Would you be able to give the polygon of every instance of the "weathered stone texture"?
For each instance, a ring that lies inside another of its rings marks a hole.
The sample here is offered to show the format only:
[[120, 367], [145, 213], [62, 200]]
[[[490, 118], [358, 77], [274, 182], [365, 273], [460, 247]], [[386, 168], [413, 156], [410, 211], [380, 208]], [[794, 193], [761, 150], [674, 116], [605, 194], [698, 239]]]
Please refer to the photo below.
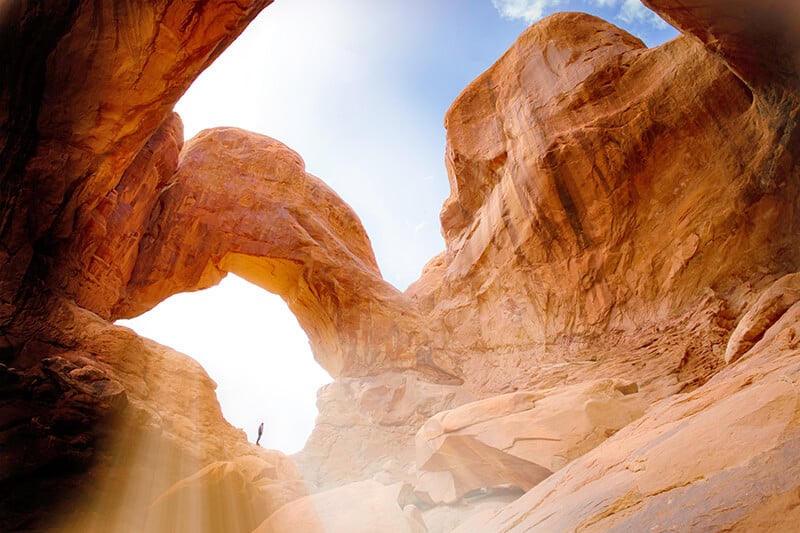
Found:
[[[800, 8], [791, 0], [645, 0], [685, 34], [652, 50], [621, 29], [589, 15], [556, 14], [528, 28], [503, 57], [462, 92], [445, 117], [450, 195], [440, 214], [447, 250], [429, 262], [420, 279], [403, 294], [381, 278], [368, 238], [355, 213], [322, 181], [306, 172], [301, 156], [271, 137], [230, 128], [211, 129], [184, 143], [181, 121], [171, 108], [192, 81], [269, 1], [7, 2], [0, 11], [0, 530], [54, 527], [75, 531], [352, 529], [426, 531], [586, 530], [784, 530], [797, 519], [800, 436], [797, 420], [800, 140], [796, 129], [800, 114]], [[319, 394], [320, 418], [305, 450], [293, 459], [255, 446], [222, 418], [211, 379], [193, 360], [108, 322], [144, 312], [174, 293], [210, 287], [231, 271], [283, 297], [307, 333], [316, 358], [337, 380]], [[204, 499], [213, 502], [199, 513], [191, 506]]]

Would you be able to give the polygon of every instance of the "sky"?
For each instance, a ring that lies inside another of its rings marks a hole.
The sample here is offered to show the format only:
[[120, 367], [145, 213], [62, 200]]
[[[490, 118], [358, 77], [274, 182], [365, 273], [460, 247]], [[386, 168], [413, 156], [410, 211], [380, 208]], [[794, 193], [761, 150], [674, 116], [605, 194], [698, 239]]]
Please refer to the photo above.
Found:
[[[369, 235], [384, 278], [402, 291], [419, 276], [425, 263], [444, 248], [437, 215], [450, 191], [444, 164], [445, 138], [443, 114], [463, 88], [501, 56], [527, 26], [556, 11], [586, 11], [617, 24], [654, 47], [678, 34], [637, 0], [341, 0], [275, 0], [197, 80], [175, 106], [184, 122], [186, 140], [207, 127], [234, 126], [277, 138], [302, 155], [308, 171], [328, 183], [356, 211]], [[314, 361], [305, 335], [283, 300], [231, 274], [215, 288], [173, 296], [143, 316], [119, 323], [198, 360], [218, 385], [217, 394], [225, 417], [254, 441], [258, 424], [265, 424], [261, 445], [293, 454], [303, 447], [316, 417], [316, 390], [332, 379]]]

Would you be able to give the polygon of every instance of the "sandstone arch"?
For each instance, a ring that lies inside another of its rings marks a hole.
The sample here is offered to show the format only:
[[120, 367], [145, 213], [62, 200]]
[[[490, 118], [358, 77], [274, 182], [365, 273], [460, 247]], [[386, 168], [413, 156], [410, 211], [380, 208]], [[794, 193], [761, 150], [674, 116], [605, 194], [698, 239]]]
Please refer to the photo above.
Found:
[[175, 173], [161, 191], [138, 248], [138, 255], [129, 279], [109, 313], [110, 318], [130, 317], [145, 311], [173, 293], [209, 287], [230, 271], [283, 297], [307, 333], [318, 361], [332, 376], [369, 374], [379, 368], [416, 368], [418, 347], [428, 344], [422, 320], [412, 301], [382, 279], [368, 238], [356, 215], [325, 183], [305, 171], [302, 158], [283, 144], [268, 137], [232, 128], [223, 128], [204, 131], [184, 145]]

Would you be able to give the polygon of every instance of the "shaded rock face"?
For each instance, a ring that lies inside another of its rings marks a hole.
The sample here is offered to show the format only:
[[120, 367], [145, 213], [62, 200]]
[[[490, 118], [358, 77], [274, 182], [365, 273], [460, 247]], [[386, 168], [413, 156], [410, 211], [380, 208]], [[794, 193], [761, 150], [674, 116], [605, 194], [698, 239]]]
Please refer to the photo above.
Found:
[[0, 123], [2, 127], [2, 239], [2, 288], [3, 320], [14, 314], [16, 299], [33, 277], [48, 277], [51, 270], [65, 270], [72, 279], [84, 271], [82, 260], [92, 258], [63, 252], [104, 229], [98, 217], [115, 199], [114, 191], [124, 174], [190, 83], [245, 27], [270, 0], [262, 0], [233, 5], [226, 2], [199, 0], [180, 2], [134, 2], [122, 4], [88, 1], [51, 4], [10, 2], [3, 6], [1, 56], [3, 86], [0, 90]]
[[[797, 519], [797, 386], [798, 155], [798, 10], [792, 1], [646, 0], [685, 34], [653, 50], [611, 24], [583, 14], [559, 14], [530, 27], [498, 62], [463, 91], [448, 112], [446, 164], [452, 190], [440, 216], [448, 249], [429, 263], [420, 279], [403, 294], [382, 279], [367, 236], [354, 212], [319, 179], [306, 173], [300, 156], [273, 138], [230, 128], [211, 129], [184, 143], [181, 120], [170, 110], [183, 91], [269, 1], [238, 2], [189, 1], [41, 5], [14, 1], [0, 9], [0, 50], [0, 530], [52, 527], [75, 531], [352, 529], [357, 513], [359, 528], [417, 531], [573, 530], [712, 529], [779, 530]], [[282, 296], [308, 334], [316, 359], [338, 380], [319, 393], [320, 418], [305, 450], [293, 459], [248, 444], [221, 416], [210, 377], [191, 359], [108, 322], [143, 313], [171, 294], [212, 286], [230, 271]], [[355, 515], [345, 503], [359, 499]]]
[[[0, 527], [5, 531], [56, 526], [68, 531], [145, 531], [146, 522], [159, 514], [158, 508], [150, 510], [151, 503], [174, 484], [215, 461], [237, 461], [240, 475], [260, 490], [267, 506], [287, 502], [306, 493], [295, 464], [282, 453], [264, 450], [248, 443], [243, 432], [230, 426], [222, 417], [214, 392], [215, 384], [200, 366], [185, 355], [138, 336], [126, 328], [116, 327], [70, 302], [53, 301], [50, 329], [39, 329], [37, 341], [29, 343], [19, 361], [27, 367], [4, 367], [0, 391], [2, 462]], [[150, 531], [173, 530], [174, 520]], [[269, 481], [270, 489], [258, 487]], [[38, 357], [38, 364], [26, 363]]]

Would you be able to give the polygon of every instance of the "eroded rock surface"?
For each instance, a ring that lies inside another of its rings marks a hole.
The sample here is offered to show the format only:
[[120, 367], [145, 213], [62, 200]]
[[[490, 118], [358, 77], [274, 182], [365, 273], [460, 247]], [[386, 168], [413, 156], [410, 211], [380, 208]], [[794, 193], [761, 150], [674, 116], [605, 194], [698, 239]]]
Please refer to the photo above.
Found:
[[[0, 448], [0, 529], [131, 530], [353, 528], [448, 531], [462, 523], [463, 531], [701, 529], [782, 530], [797, 521], [797, 367], [797, 301], [800, 83], [797, 34], [800, 12], [791, 0], [646, 0], [686, 34], [653, 50], [617, 27], [585, 14], [557, 14], [529, 28], [499, 61], [465, 89], [445, 116], [450, 194], [441, 215], [447, 250], [429, 263], [419, 281], [402, 294], [382, 279], [359, 219], [322, 181], [306, 173], [300, 156], [273, 138], [229, 128], [209, 130], [184, 143], [181, 122], [171, 107], [193, 80], [268, 2], [185, 2], [7, 4], [0, 20]], [[320, 393], [320, 419], [306, 449], [294, 459], [251, 445], [221, 417], [210, 378], [191, 359], [108, 323], [110, 319], [142, 313], [173, 293], [209, 287], [231, 271], [283, 296], [309, 336], [316, 359], [338, 380]], [[548, 400], [594, 386], [599, 379], [621, 385], [602, 401], [590, 395], [548, 407]], [[443, 427], [423, 439], [431, 448], [415, 461], [414, 436], [429, 418]], [[525, 446], [533, 430], [559, 433], [553, 448]], [[532, 409], [509, 409], [530, 390], [545, 390]], [[566, 404], [578, 427], [545, 423]], [[626, 398], [637, 397], [635, 409], [594, 409]], [[215, 501], [204, 515], [183, 508], [204, 497]], [[431, 490], [419, 490], [424, 476], [438, 476]], [[236, 521], [214, 522], [231, 511]]]
[[668, 398], [652, 407], [647, 414], [590, 452], [560, 470], [517, 501], [491, 517], [468, 521], [456, 531], [585, 531], [688, 530], [781, 531], [798, 519], [797, 483], [800, 428], [797, 417], [799, 360], [797, 346], [796, 325], [800, 309], [796, 306], [782, 318], [777, 330], [780, 334], [757, 345], [745, 360], [720, 372], [704, 386], [691, 393]]
[[66, 531], [143, 530], [150, 504], [167, 488], [213, 462], [237, 460], [248, 481], [270, 481], [287, 489], [269, 496], [278, 504], [306, 494], [293, 462], [281, 453], [257, 449], [222, 418], [211, 378], [190, 358], [116, 327], [91, 312], [103, 314], [103, 304], [116, 301], [135, 260], [138, 244], [162, 188], [174, 174], [183, 142], [182, 124], [171, 108], [191, 82], [241, 32], [269, 0], [233, 3], [206, 0], [171, 2], [76, 2], [58, 3], [5, 2], [0, 10], [0, 255], [0, 495], [0, 529], [8, 531], [56, 528]]
[[416, 490], [427, 494], [436, 503], [453, 503], [472, 490], [507, 485], [515, 486], [526, 491], [571, 461], [587, 452], [643, 414], [648, 405], [631, 393], [638, 391], [635, 383], [616, 383], [611, 380], [602, 380], [564, 387], [554, 390], [520, 392], [496, 396], [439, 413], [424, 423], [416, 437], [416, 464], [422, 474]]
[[528, 360], [547, 362], [550, 351], [577, 351], [615, 331], [632, 331], [668, 321], [699, 305], [708, 289], [721, 296], [735, 317], [749, 300], [748, 288], [762, 289], [774, 276], [794, 271], [797, 266], [797, 182], [786, 171], [796, 164], [772, 123], [784, 110], [754, 105], [753, 89], [733, 73], [726, 62], [689, 37], [680, 37], [653, 50], [615, 27], [586, 15], [566, 14], [553, 16], [529, 28], [503, 57], [460, 94], [445, 118], [448, 134], [447, 163], [452, 192], [441, 213], [447, 251], [408, 292], [433, 319], [434, 338], [464, 354], [524, 350]]
[[96, 218], [115, 198], [122, 177], [169, 114], [173, 106], [196, 76], [207, 67], [271, 0], [255, 0], [232, 4], [221, 0], [202, 0], [108, 3], [85, 0], [66, 3], [33, 4], [28, 2], [8, 2], [3, 8], [2, 20], [0, 110], [2, 166], [0, 170], [3, 248], [0, 257], [4, 266], [0, 278], [3, 323], [15, 314], [16, 300], [33, 276], [63, 280], [83, 277], [90, 255], [80, 255], [80, 243], [91, 243], [93, 235], [104, 230], [96, 224]]
[[348, 481], [375, 479], [388, 483], [401, 482], [412, 484], [416, 478], [415, 459], [415, 435], [424, 422], [438, 413], [466, 403], [475, 399], [459, 386], [431, 383], [413, 374], [392, 372], [365, 378], [341, 378], [319, 390], [317, 401], [319, 413], [314, 429], [304, 450], [295, 457], [304, 476], [310, 486], [327, 489]]
[[725, 358], [726, 363], [734, 362], [747, 352], [755, 344], [764, 337], [776, 322], [793, 306], [800, 300], [800, 273], [793, 273], [780, 278], [761, 294], [756, 301], [740, 320], [732, 334], [726, 347]]
[[[177, 169], [159, 196], [158, 209], [151, 217], [140, 242], [138, 256], [122, 295], [109, 312], [110, 318], [136, 316], [176, 292], [206, 288], [218, 282], [228, 272], [233, 272], [283, 297], [307, 333], [317, 360], [331, 375], [357, 376], [395, 368], [416, 368], [437, 375], [423, 321], [410, 299], [382, 279], [368, 238], [357, 216], [344, 201], [320, 180], [306, 172], [300, 156], [275, 139], [231, 128], [204, 131], [187, 143], [181, 153]], [[115, 234], [107, 236], [112, 241], [119, 239]]]

